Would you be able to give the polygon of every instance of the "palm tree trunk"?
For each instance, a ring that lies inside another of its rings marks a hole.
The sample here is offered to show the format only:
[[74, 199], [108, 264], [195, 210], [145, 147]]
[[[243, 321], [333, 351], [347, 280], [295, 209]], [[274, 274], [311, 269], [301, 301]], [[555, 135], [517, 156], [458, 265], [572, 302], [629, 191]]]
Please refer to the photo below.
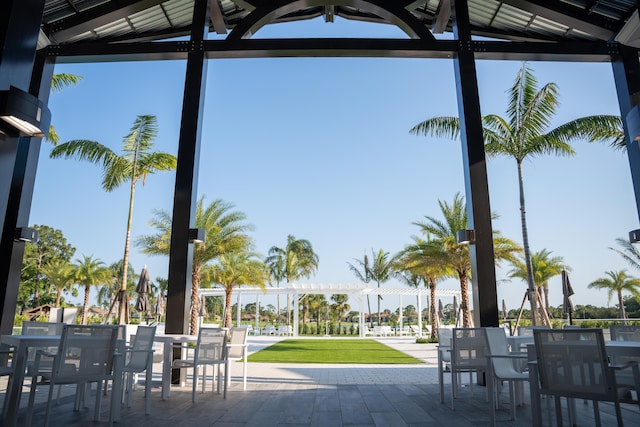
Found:
[[131, 180], [129, 206], [125, 244], [123, 260], [122, 282], [120, 288], [121, 292], [118, 313], [119, 313], [118, 320], [119, 324], [127, 324], [129, 321], [128, 298], [126, 293], [127, 289], [128, 263], [129, 258], [131, 234], [133, 209], [134, 203], [134, 197], [136, 181], [133, 177]]
[[466, 328], [471, 327], [471, 320], [469, 300], [468, 293], [468, 282], [466, 273], [458, 273], [459, 277], [461, 293], [461, 307], [463, 319], [463, 327]]
[[367, 294], [368, 316], [369, 314], [369, 327], [372, 328], [373, 328], [373, 324], [372, 320], [370, 302], [370, 298], [368, 294]]
[[537, 302], [536, 298], [534, 294], [535, 290], [535, 286], [532, 269], [526, 217], [525, 202], [522, 168], [522, 161], [517, 159], [517, 164], [519, 188], [519, 193], [521, 217], [521, 222], [523, 241], [524, 257], [527, 275], [527, 281], [529, 297], [531, 308], [532, 324], [536, 325], [540, 323], [539, 320]]
[[[191, 298], [190, 321], [190, 335], [198, 335], [198, 315], [199, 293], [200, 271], [197, 269], [193, 269], [192, 274], [192, 287]], [[228, 312], [231, 309], [228, 305], [226, 307]]]
[[618, 298], [620, 317], [621, 315], [623, 325], [627, 325], [626, 315], [626, 311], [624, 305], [622, 293], [623, 292], [619, 291], [617, 293]]
[[62, 290], [63, 289], [59, 288], [56, 290], [56, 294], [55, 307], [58, 308], [60, 307], [61, 294]]
[[[381, 316], [380, 305], [381, 296], [379, 294], [377, 297], [377, 316], [378, 325], [381, 326], [382, 326]], [[378, 289], [380, 289], [380, 282], [377, 282]]]
[[86, 325], [88, 316], [90, 291], [90, 285], [85, 285], [84, 303], [83, 307], [83, 311], [81, 323], [82, 325]]
[[[278, 291], [277, 298], [277, 312], [276, 321], [278, 327], [280, 324], [280, 295]], [[279, 290], [279, 282], [277, 282], [277, 287]]]
[[[224, 320], [223, 327], [227, 328], [231, 328], [231, 324], [232, 316], [231, 309], [232, 287], [230, 287], [225, 289], [225, 304], [228, 309], [225, 314], [225, 318]], [[240, 309], [240, 307], [237, 308]]]
[[434, 279], [429, 279], [430, 299], [429, 309], [431, 321], [431, 338], [437, 338], [437, 330], [439, 326], [439, 320], [436, 314], [436, 308], [435, 304], [436, 296], [436, 283]]
[[543, 287], [544, 298], [545, 310], [547, 314], [550, 313], [549, 298], [549, 292], [548, 285], [547, 285]]

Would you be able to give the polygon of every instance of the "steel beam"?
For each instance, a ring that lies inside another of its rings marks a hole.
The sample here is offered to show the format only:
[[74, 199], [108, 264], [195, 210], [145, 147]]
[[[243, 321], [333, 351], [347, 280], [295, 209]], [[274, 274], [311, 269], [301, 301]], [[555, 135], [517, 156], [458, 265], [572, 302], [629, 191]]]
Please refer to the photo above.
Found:
[[455, 37], [460, 45], [454, 62], [462, 147], [468, 222], [468, 227], [475, 230], [475, 244], [470, 244], [471, 282], [473, 290], [474, 312], [474, 323], [479, 326], [499, 326], [493, 237], [482, 123], [474, 55], [471, 45], [471, 34], [466, 0], [454, 0], [454, 7], [452, 15]]

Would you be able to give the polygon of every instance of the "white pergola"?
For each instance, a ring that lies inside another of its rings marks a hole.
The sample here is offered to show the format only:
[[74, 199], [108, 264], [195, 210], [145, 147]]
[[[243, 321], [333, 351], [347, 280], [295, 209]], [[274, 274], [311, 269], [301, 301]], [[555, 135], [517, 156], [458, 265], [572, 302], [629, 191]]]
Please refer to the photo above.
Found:
[[[309, 294], [347, 294], [350, 298], [354, 297], [358, 305], [359, 317], [359, 336], [364, 338], [364, 304], [367, 296], [397, 295], [399, 299], [398, 303], [399, 311], [399, 327], [403, 327], [403, 297], [407, 296], [416, 297], [417, 301], [417, 310], [420, 315], [422, 311], [422, 305], [423, 297], [430, 295], [430, 290], [426, 288], [373, 288], [363, 284], [325, 284], [291, 283], [286, 287], [261, 289], [257, 287], [239, 287], [233, 289], [233, 293], [236, 297], [238, 307], [242, 307], [242, 295], [255, 295], [256, 301], [256, 329], [259, 329], [259, 308], [261, 295], [277, 295], [282, 294], [292, 296], [294, 318], [293, 325], [299, 325], [299, 314], [298, 305], [301, 298]], [[211, 288], [207, 289], [199, 289], [200, 297], [215, 296], [225, 296], [225, 290], [221, 288]], [[444, 289], [436, 289], [436, 297], [461, 297], [461, 290]], [[241, 310], [238, 309], [235, 323], [240, 326], [241, 320]], [[422, 316], [418, 315], [418, 327], [422, 332]], [[294, 336], [298, 336], [298, 328], [294, 326], [293, 331]]]

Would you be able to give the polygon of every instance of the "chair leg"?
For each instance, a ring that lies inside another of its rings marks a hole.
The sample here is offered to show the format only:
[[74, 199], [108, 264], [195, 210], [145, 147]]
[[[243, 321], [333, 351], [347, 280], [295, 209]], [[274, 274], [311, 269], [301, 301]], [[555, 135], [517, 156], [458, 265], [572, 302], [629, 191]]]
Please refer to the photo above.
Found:
[[94, 411], [94, 421], [98, 422], [100, 421], [100, 417], [102, 397], [102, 381], [97, 381], [96, 397]]
[[195, 399], [197, 386], [198, 378], [198, 370], [197, 366], [194, 366], [193, 377], [192, 397], [192, 402], [195, 403]]
[[146, 369], [145, 390], [145, 414], [150, 416], [151, 410], [151, 398], [152, 376], [152, 361], [150, 358]]
[[[25, 421], [25, 425], [29, 427], [31, 426], [33, 410], [33, 408], [35, 397], [37, 377], [32, 378], [30, 390], [28, 403], [27, 416]], [[5, 396], [5, 404], [8, 399]]]

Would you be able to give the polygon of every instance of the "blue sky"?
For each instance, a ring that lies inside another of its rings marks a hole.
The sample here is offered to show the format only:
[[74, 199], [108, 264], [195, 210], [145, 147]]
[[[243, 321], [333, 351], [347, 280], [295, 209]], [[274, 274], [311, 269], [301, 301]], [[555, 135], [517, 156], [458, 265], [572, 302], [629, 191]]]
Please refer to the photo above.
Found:
[[[356, 283], [347, 263], [381, 248], [393, 254], [403, 248], [419, 230], [413, 223], [427, 215], [439, 217], [438, 199], [451, 202], [457, 192], [464, 193], [460, 141], [432, 140], [408, 134], [411, 127], [427, 117], [458, 114], [452, 60], [340, 58], [215, 59], [209, 62], [198, 190], [209, 201], [219, 198], [234, 204], [253, 223], [256, 249], [265, 256], [270, 246], [284, 246], [288, 234], [310, 240], [320, 259], [318, 274], [307, 281], [315, 283]], [[626, 155], [599, 144], [575, 143], [577, 155], [571, 158], [541, 157], [524, 163], [524, 174], [530, 242], [533, 252], [545, 248], [564, 259], [570, 268], [575, 304], [607, 305], [606, 293], [587, 289], [587, 284], [609, 271], [629, 268], [609, 247], [639, 225]], [[176, 154], [185, 66], [182, 61], [58, 65], [56, 71], [83, 75], [80, 85], [51, 96], [52, 121], [63, 141], [92, 138], [118, 151], [138, 114], [157, 115], [159, 127], [156, 149]], [[123, 257], [129, 187], [106, 193], [101, 189], [101, 168], [88, 163], [48, 158], [51, 146], [45, 143], [41, 153], [30, 221], [60, 229], [77, 249], [76, 256], [93, 255], [110, 264]], [[536, 62], [531, 64], [540, 85], [550, 82], [558, 84], [562, 102], [553, 124], [592, 114], [619, 114], [610, 63], [586, 64]], [[515, 160], [499, 158], [487, 162], [492, 210], [499, 215], [493, 226], [515, 241], [522, 243]], [[404, 37], [395, 27], [339, 21], [330, 25], [318, 20], [276, 25], [259, 32], [256, 37], [304, 36], [309, 37]], [[159, 173], [137, 187], [132, 237], [155, 232], [147, 225], [154, 209], [172, 210], [174, 173]], [[477, 61], [482, 113], [505, 114], [506, 94], [521, 64], [517, 62]], [[503, 282], [505, 271], [498, 269], [498, 295], [511, 308], [519, 307], [527, 284], [518, 280]], [[137, 272], [146, 264], [152, 277], [167, 277], [168, 258], [146, 256], [134, 248], [130, 259]], [[551, 305], [561, 304], [560, 277], [550, 282]], [[456, 280], [440, 283], [441, 288], [457, 288]], [[401, 287], [391, 280], [385, 287]]]

